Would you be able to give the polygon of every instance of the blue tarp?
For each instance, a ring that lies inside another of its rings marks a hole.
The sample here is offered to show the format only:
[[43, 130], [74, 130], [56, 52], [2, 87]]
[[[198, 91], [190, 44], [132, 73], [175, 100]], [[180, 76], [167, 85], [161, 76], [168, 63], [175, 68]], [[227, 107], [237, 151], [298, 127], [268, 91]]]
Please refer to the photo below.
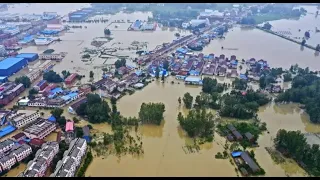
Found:
[[1, 129], [0, 130], [0, 138], [1, 138], [11, 133], [17, 129], [13, 126], [11, 125], [9, 125]]
[[240, 74], [240, 79], [248, 80], [246, 79], [248, 79], [246, 75], [244, 74]]
[[235, 151], [231, 153], [231, 154], [233, 158], [238, 157], [240, 157], [242, 153], [242, 151]]
[[230, 63], [233, 65], [237, 65], [238, 63], [238, 61], [236, 60], [232, 60]]
[[79, 94], [77, 93], [72, 93], [68, 94], [64, 96], [61, 97], [63, 100], [68, 101], [72, 99], [73, 98]]
[[50, 91], [50, 92], [54, 94], [63, 92], [62, 88], [58, 87], [53, 89]]
[[88, 142], [92, 141], [90, 140], [92, 139], [88, 136], [83, 136], [84, 139]]
[[52, 115], [48, 118], [48, 121], [55, 122], [56, 122], [56, 118]]

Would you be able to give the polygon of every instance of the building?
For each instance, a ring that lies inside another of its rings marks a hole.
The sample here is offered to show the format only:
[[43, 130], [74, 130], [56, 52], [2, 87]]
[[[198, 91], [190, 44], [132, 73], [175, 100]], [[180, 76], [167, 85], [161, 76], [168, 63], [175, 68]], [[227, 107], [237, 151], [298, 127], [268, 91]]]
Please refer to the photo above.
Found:
[[72, 84], [77, 77], [78, 74], [76, 73], [72, 73], [72, 74], [68, 76], [65, 80], [65, 84], [69, 85]]
[[143, 23], [141, 20], [136, 20], [130, 27], [131, 30], [136, 30], [134, 31], [140, 30], [141, 27]]
[[48, 142], [42, 145], [40, 150], [38, 150], [34, 159], [27, 164], [27, 167], [24, 172], [19, 175], [19, 176], [24, 177], [42, 177], [44, 176], [52, 161], [55, 155], [58, 153], [59, 149], [59, 144], [56, 142], [51, 141], [53, 142]]
[[15, 73], [17, 72], [27, 65], [27, 60], [24, 58], [7, 58], [1, 61], [0, 62], [0, 76], [10, 76]]
[[20, 31], [18, 27], [8, 27], [2, 30], [4, 32], [2, 33], [11, 34], [9, 35], [13, 36], [17, 34], [21, 32]]
[[31, 62], [37, 60], [39, 57], [37, 53], [21, 53], [17, 55], [16, 58], [23, 58], [27, 60], [29, 62]]
[[40, 69], [34, 69], [26, 75], [30, 80], [32, 82], [33, 82], [39, 78], [41, 76], [42, 72]]
[[88, 142], [90, 142], [90, 128], [87, 126], [85, 126], [82, 128], [83, 132], [83, 138]]
[[154, 22], [147, 22], [143, 23], [143, 24], [141, 28], [141, 30], [155, 30], [157, 26], [158, 25]]
[[16, 112], [11, 114], [7, 117], [9, 121], [11, 121], [14, 126], [19, 129], [19, 128], [23, 127], [28, 124], [32, 123], [37, 120], [40, 116], [40, 112], [39, 111], [25, 110], [19, 110]]
[[38, 148], [42, 146], [45, 142], [44, 140], [36, 138], [32, 139], [31, 139], [29, 143], [29, 145], [31, 145], [33, 147]]
[[64, 57], [62, 53], [57, 53], [59, 54], [41, 54], [39, 55], [39, 59], [44, 60], [52, 60], [61, 61]]
[[76, 114], [76, 109], [82, 104], [87, 103], [87, 98], [83, 98], [85, 99], [82, 99], [75, 103], [70, 106], [69, 107], [68, 109], [69, 113], [74, 114]]
[[185, 84], [198, 85], [202, 85], [202, 81], [200, 77], [193, 77], [190, 76], [186, 77], [184, 81], [185, 81]]
[[[8, 53], [7, 52], [4, 45], [0, 45], [0, 56], [4, 56]], [[0, 37], [0, 39], [1, 39], [1, 38]]]
[[9, 139], [8, 139], [6, 140], [5, 140], [1, 142], [0, 143], [0, 154], [4, 153], [10, 150], [14, 145], [14, 141], [13, 141]]
[[63, 159], [58, 162], [56, 167], [54, 173], [51, 174], [50, 177], [74, 177], [77, 170], [78, 169], [85, 154], [87, 149], [87, 143], [85, 139], [80, 138], [76, 138], [70, 142], [69, 148], [64, 154], [64, 155]]
[[33, 88], [38, 91], [42, 91], [45, 87], [47, 87], [48, 84], [46, 80], [41, 80], [40, 82], [36, 84]]
[[6, 170], [10, 170], [13, 165], [16, 164], [17, 161], [16, 160], [15, 156], [11, 154], [10, 154], [6, 156], [3, 156], [0, 160], [0, 165], [3, 171]]
[[8, 125], [0, 129], [0, 138], [4, 137], [9, 134], [10, 134], [16, 130], [16, 128], [15, 127], [11, 125]]
[[39, 37], [34, 40], [36, 45], [47, 45], [51, 44], [54, 40], [53, 38], [45, 37]]
[[12, 139], [16, 141], [17, 142], [24, 139], [25, 137], [26, 139], [26, 135], [22, 132], [21, 132], [17, 134], [13, 136], [12, 135]]
[[247, 152], [242, 152], [241, 155], [241, 157], [245, 163], [249, 166], [252, 172], [256, 172], [260, 170], [260, 169], [259, 167], [249, 155]]
[[247, 139], [251, 142], [254, 142], [255, 140], [254, 136], [249, 132], [247, 132], [244, 134]]
[[14, 98], [20, 95], [25, 89], [23, 85], [24, 84], [18, 84], [18, 85], [12, 82], [8, 82], [0, 85], [0, 104], [5, 105], [6, 105], [11, 102]]
[[27, 157], [32, 153], [32, 149], [29, 145], [25, 144], [21, 144], [23, 145], [20, 145], [9, 154], [11, 154], [15, 157], [17, 162], [20, 162]]
[[44, 139], [47, 135], [51, 134], [57, 128], [55, 123], [47, 120], [45, 119], [39, 118], [36, 123], [33, 124], [25, 129], [24, 132], [28, 138], [32, 139], [36, 138], [40, 139]]

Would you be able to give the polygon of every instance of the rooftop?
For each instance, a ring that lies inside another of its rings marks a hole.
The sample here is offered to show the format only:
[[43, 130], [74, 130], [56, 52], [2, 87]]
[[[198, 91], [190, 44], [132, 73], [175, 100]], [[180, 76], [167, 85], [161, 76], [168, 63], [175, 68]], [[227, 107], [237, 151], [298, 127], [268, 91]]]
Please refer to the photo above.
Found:
[[37, 55], [39, 54], [36, 53], [21, 53], [17, 55], [16, 58], [32, 58], [36, 56]]
[[1, 69], [5, 70], [18, 63], [25, 60], [26, 61], [24, 58], [15, 58], [9, 57], [11, 58], [7, 58], [1, 61], [0, 62], [0, 69]]
[[39, 121], [38, 121], [30, 126], [24, 130], [24, 132], [38, 136], [36, 135], [38, 135], [42, 132], [50, 127], [55, 125], [54, 122], [49, 121], [45, 119], [39, 118]]

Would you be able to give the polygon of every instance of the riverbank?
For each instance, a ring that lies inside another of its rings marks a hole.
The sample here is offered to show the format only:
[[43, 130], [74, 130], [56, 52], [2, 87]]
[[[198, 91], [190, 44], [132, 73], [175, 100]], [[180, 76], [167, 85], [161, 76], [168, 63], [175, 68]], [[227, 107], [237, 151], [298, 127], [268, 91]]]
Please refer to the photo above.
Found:
[[[255, 28], [256, 28], [263, 31], [277, 36], [287, 40], [295, 43], [301, 45], [301, 42], [287, 37], [276, 33], [270, 30], [267, 30], [262, 28], [258, 26], [255, 26]], [[303, 46], [316, 51], [316, 47], [306, 44], [304, 45]], [[320, 51], [320, 50], [318, 50], [319, 53]]]

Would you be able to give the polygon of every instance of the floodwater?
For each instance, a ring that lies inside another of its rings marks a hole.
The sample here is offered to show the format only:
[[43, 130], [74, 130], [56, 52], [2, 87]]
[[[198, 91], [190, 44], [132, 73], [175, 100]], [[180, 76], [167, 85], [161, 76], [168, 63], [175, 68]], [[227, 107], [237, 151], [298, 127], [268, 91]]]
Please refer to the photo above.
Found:
[[[127, 156], [121, 157], [121, 161], [116, 156], [110, 156], [104, 159], [96, 157], [86, 172], [86, 176], [236, 176], [234, 168], [227, 160], [218, 160], [213, 157], [218, 152], [222, 152], [225, 140], [216, 134], [214, 142], [202, 145], [199, 153], [185, 154], [182, 147], [191, 141], [179, 126], [176, 118], [179, 111], [186, 112], [184, 108], [178, 105], [178, 97], [182, 97], [185, 92], [190, 92], [194, 97], [201, 92], [201, 87], [191, 86], [185, 86], [182, 82], [171, 84], [173, 78], [169, 77], [165, 83], [153, 82], [140, 91], [136, 91], [133, 95], [128, 95], [119, 100], [118, 108], [124, 116], [137, 116], [140, 106], [144, 102], [163, 102], [166, 106], [165, 118], [161, 126], [143, 125], [139, 130], [143, 135], [144, 156], [138, 159]], [[293, 64], [297, 63], [302, 67], [308, 67], [312, 70], [320, 70], [319, 56], [315, 56], [314, 51], [307, 49], [301, 50], [299, 45], [256, 29], [246, 29], [235, 26], [226, 36], [225, 40], [214, 40], [202, 51], [206, 54], [213, 53], [217, 55], [224, 54], [228, 56], [235, 55], [240, 59], [254, 58], [267, 60], [272, 67], [281, 67], [288, 68]], [[275, 165], [264, 147], [272, 146], [272, 140], [279, 129], [298, 130], [305, 132], [320, 132], [320, 126], [311, 124], [307, 115], [300, 110], [297, 105], [278, 105], [270, 104], [260, 108], [259, 113], [260, 120], [266, 123], [270, 134], [266, 133], [259, 138], [260, 147], [256, 149], [256, 158], [258, 162], [266, 171], [266, 176], [285, 176], [289, 174], [293, 176], [300, 176], [302, 171], [295, 163], [280, 165]], [[84, 47], [92, 47], [90, 44], [93, 38], [104, 36], [103, 30], [110, 23], [99, 23], [95, 24], [80, 24], [88, 29], [71, 29], [74, 33], [65, 33], [60, 37], [63, 41], [48, 46], [40, 47], [32, 46], [25, 48], [20, 52], [36, 52], [40, 53], [49, 48], [55, 49], [56, 52], [68, 52], [67, 57], [53, 68], [60, 73], [64, 69], [86, 75], [88, 77], [90, 69], [94, 71], [96, 79], [100, 79], [102, 74], [101, 68], [106, 64], [111, 64], [115, 61], [97, 58], [90, 64], [81, 61], [80, 53]], [[112, 28], [114, 24], [110, 26], [113, 40], [104, 46], [111, 47], [113, 43], [120, 42], [123, 49], [133, 41], [147, 41], [149, 51], [165, 42], [171, 42], [174, 38], [175, 29], [159, 29], [154, 32], [129, 32], [123, 30], [129, 23], [122, 23], [117, 30]], [[126, 20], [146, 19], [150, 14], [139, 13], [127, 14], [119, 13], [113, 16], [107, 16], [111, 21], [118, 20]], [[73, 7], [63, 11], [60, 5], [50, 5], [50, 11], [57, 11], [61, 9], [61, 14], [65, 14], [69, 11], [79, 7]], [[110, 132], [111, 127], [106, 124], [93, 125], [95, 130]], [[221, 49], [221, 45], [227, 48], [239, 48], [234, 51]], [[65, 111], [64, 115], [71, 119], [72, 115]], [[41, 12], [45, 11], [44, 4], [41, 4]], [[125, 52], [135, 57], [135, 52]], [[219, 82], [223, 82], [225, 78], [218, 78]], [[180, 34], [184, 35], [189, 33], [180, 31]], [[30, 12], [24, 8], [24, 12]], [[314, 24], [310, 24], [312, 29]], [[285, 22], [288, 20], [280, 20]]]

